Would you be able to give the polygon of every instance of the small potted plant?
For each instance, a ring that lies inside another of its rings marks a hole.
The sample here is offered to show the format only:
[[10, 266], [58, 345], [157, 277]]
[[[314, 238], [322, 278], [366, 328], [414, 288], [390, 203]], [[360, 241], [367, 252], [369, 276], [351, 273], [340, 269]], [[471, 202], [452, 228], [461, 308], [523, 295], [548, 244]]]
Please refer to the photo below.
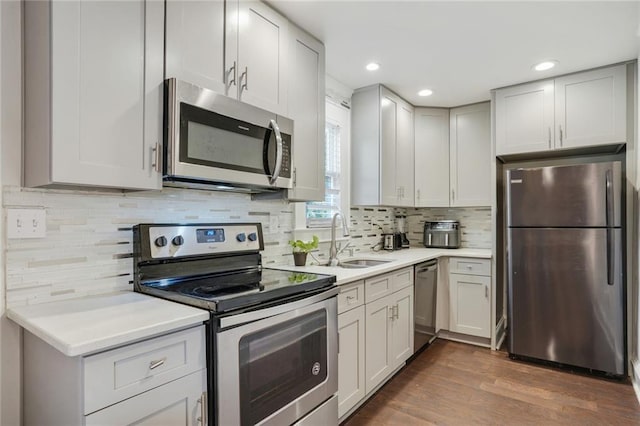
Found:
[[307, 254], [312, 250], [318, 247], [319, 239], [316, 235], [314, 235], [312, 241], [306, 242], [301, 241], [303, 240], [290, 240], [289, 243], [293, 248], [293, 252], [294, 262], [295, 266], [305, 266], [306, 262]]

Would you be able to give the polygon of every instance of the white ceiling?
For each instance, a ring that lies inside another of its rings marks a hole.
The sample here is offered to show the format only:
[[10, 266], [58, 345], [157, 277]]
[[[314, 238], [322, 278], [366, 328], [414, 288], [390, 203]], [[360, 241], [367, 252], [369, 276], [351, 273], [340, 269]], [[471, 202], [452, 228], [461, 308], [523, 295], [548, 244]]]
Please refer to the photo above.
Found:
[[[365, 1], [271, 0], [270, 4], [326, 44], [326, 73], [353, 89], [376, 83], [383, 83], [413, 104], [425, 106], [455, 106], [488, 100], [490, 89], [638, 58], [639, 50], [638, 24], [639, 10], [638, 1], [616, 2], [547, 2]], [[557, 59], [560, 65], [549, 71], [537, 73], [530, 66], [545, 59]], [[382, 67], [376, 72], [366, 71], [364, 67], [370, 61], [378, 62]], [[434, 95], [424, 98], [417, 96], [417, 91], [424, 88], [433, 89]]]

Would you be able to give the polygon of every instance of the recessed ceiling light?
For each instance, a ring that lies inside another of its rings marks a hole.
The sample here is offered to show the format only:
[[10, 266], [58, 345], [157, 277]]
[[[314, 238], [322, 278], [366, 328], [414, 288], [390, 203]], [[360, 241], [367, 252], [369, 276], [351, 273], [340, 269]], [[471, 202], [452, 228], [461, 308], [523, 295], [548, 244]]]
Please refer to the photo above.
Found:
[[378, 70], [380, 66], [378, 63], [372, 62], [366, 65], [366, 69], [369, 71], [374, 71]]
[[537, 71], [545, 71], [550, 69], [556, 66], [557, 65], [557, 61], [553, 60], [548, 60], [550, 61], [545, 61], [537, 64], [533, 66], [533, 69]]
[[424, 97], [429, 96], [433, 94], [432, 90], [427, 89], [423, 89], [418, 92], [418, 95]]

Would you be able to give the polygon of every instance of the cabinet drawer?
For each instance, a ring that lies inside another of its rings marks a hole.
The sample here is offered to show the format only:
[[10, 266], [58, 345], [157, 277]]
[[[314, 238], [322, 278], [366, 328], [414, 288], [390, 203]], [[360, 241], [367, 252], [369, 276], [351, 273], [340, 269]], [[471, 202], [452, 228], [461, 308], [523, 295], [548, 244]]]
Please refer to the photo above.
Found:
[[369, 303], [380, 298], [392, 293], [393, 291], [393, 274], [384, 274], [379, 276], [368, 279], [365, 280], [365, 302]]
[[191, 373], [205, 368], [205, 333], [204, 325], [188, 329], [94, 355], [84, 358], [84, 414], [90, 413]]
[[393, 272], [393, 292], [397, 291], [404, 288], [411, 286], [414, 282], [414, 267], [409, 267]]
[[459, 273], [473, 275], [491, 276], [491, 259], [463, 258], [450, 258], [449, 262], [450, 273]]
[[364, 304], [364, 281], [358, 281], [358, 282], [341, 287], [340, 288], [340, 292], [338, 295], [338, 314], [345, 312], [349, 310]]

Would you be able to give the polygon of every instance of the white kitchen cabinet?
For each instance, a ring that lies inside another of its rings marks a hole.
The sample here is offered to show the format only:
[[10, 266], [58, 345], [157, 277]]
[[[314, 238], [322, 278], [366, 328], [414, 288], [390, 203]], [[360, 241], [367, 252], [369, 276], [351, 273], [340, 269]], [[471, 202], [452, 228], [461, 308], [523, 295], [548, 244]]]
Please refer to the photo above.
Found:
[[491, 334], [491, 271], [490, 260], [484, 259], [450, 258], [449, 263], [449, 315], [449, 331], [474, 336], [489, 338]]
[[287, 99], [287, 83], [289, 76], [288, 71], [290, 64], [288, 53], [289, 38], [288, 33], [288, 20], [264, 3], [257, 1], [235, 1], [231, 0], [226, 2], [225, 52], [225, 72], [228, 76], [228, 95], [258, 107], [283, 115], [288, 116]]
[[339, 350], [338, 359], [338, 417], [342, 417], [346, 413], [365, 397], [365, 307], [361, 304], [360, 306], [338, 315]]
[[400, 97], [383, 86], [375, 85], [356, 90], [352, 97], [352, 204], [360, 205], [414, 206], [414, 127], [413, 120], [414, 108]]
[[626, 65], [618, 65], [527, 84], [496, 90], [495, 97], [496, 155], [506, 155], [625, 143], [627, 138]]
[[388, 378], [390, 374], [405, 362], [413, 354], [413, 332], [414, 328], [413, 311], [413, 267], [403, 269], [381, 276], [365, 280], [365, 367], [365, 386], [367, 395]]
[[84, 425], [89, 426], [112, 425], [202, 425], [205, 423], [200, 419], [206, 419], [206, 376], [200, 372], [196, 372], [149, 391], [86, 416]]
[[416, 108], [415, 115], [415, 207], [449, 207], [450, 198], [449, 171], [449, 110], [436, 108]]
[[290, 44], [289, 49], [289, 64], [288, 95], [289, 117], [294, 120], [295, 145], [293, 151], [293, 188], [288, 191], [287, 198], [292, 201], [323, 201], [325, 197], [325, 52], [324, 45], [304, 31], [290, 24], [289, 31]]
[[600, 69], [562, 77], [555, 79], [555, 118], [556, 148], [568, 148], [620, 143], [626, 143], [626, 65], [620, 65], [615, 67]]
[[526, 152], [546, 151], [553, 148], [554, 108], [554, 85], [553, 80], [544, 80], [538, 82], [517, 86], [496, 91], [495, 117], [496, 129], [496, 155], [502, 155]]
[[490, 117], [490, 103], [487, 102], [453, 109], [450, 110], [450, 175], [451, 197], [450, 206], [455, 207], [486, 206], [491, 205], [491, 142]]
[[91, 425], [120, 424], [204, 424], [200, 419], [205, 411], [207, 394], [204, 326], [198, 326], [86, 356], [68, 357], [29, 332], [25, 332], [23, 370], [25, 425], [60, 425], [83, 424]]
[[166, 41], [165, 64], [165, 77], [179, 79], [223, 94], [227, 94], [224, 58], [225, 46], [225, 0], [194, 1], [166, 0]]
[[157, 158], [162, 135], [162, 99], [164, 40], [164, 2], [133, 0], [124, 2], [56, 1], [24, 2], [25, 140], [25, 186], [81, 185], [139, 189], [156, 189], [162, 187]]

